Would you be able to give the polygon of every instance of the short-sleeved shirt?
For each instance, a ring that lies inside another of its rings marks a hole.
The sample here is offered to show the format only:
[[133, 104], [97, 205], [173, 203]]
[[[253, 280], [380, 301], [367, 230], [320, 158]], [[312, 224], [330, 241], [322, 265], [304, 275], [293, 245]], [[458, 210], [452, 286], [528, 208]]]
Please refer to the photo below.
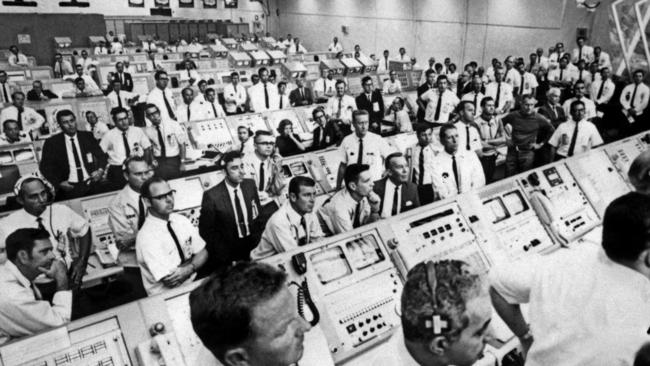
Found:
[[[471, 124], [467, 124], [463, 122], [458, 122], [454, 124], [458, 133], [458, 138], [459, 150], [468, 151], [478, 151], [482, 150], [481, 138], [479, 131], [475, 125]], [[467, 137], [469, 130], [469, 140]]]
[[[127, 157], [125, 146], [123, 140], [123, 132], [117, 128], [115, 128], [105, 133], [100, 142], [100, 146], [108, 156], [108, 163], [111, 165], [121, 165]], [[141, 156], [144, 154], [144, 149], [151, 147], [150, 140], [141, 128], [130, 126], [126, 132], [127, 141], [130, 149], [130, 154]]]
[[372, 212], [370, 204], [367, 198], [363, 197], [360, 202], [356, 202], [346, 187], [337, 192], [323, 204], [317, 213], [323, 231], [329, 234], [334, 235], [350, 231], [354, 229], [353, 224], [357, 207], [359, 207], [359, 223], [362, 225], [366, 223]]
[[[160, 219], [152, 215], [148, 215], [136, 238], [136, 255], [138, 263], [141, 269], [143, 285], [149, 296], [159, 293], [165, 289], [161, 279], [170, 274], [183, 263], [173, 238], [167, 226], [168, 221]], [[187, 261], [205, 248], [205, 242], [200, 236], [196, 227], [183, 215], [173, 213], [168, 217], [177, 240]], [[195, 273], [186, 280], [187, 284], [194, 279]]]
[[[367, 132], [363, 139], [363, 147], [361, 163], [369, 165], [373, 180], [380, 180], [384, 169], [384, 159], [394, 151], [389, 145], [381, 136], [371, 132]], [[344, 138], [339, 148], [341, 161], [347, 165], [358, 163], [358, 159], [360, 148], [360, 139], [354, 132]]]
[[[596, 146], [601, 145], [604, 143], [597, 129], [594, 124], [586, 120], [578, 121], [578, 134], [576, 140], [574, 151], [574, 154], [582, 153], [587, 151]], [[558, 149], [556, 153], [567, 158], [576, 125], [575, 121], [572, 120], [561, 123], [555, 131], [549, 140], [548, 143]]]
[[[175, 157], [180, 155], [180, 146], [186, 143], [187, 136], [181, 127], [179, 123], [167, 120], [162, 120], [160, 124], [160, 129], [162, 138], [165, 145], [165, 157]], [[150, 126], [143, 129], [149, 139], [153, 148], [153, 154], [157, 157], [161, 157], [161, 149], [160, 140], [158, 136], [158, 129], [153, 125]]]
[[650, 280], [638, 272], [610, 260], [599, 246], [590, 242], [585, 242], [568, 249], [563, 249], [546, 256], [537, 256], [521, 261], [493, 267], [490, 274], [490, 281], [493, 288], [510, 304], [529, 303], [528, 319], [534, 339], [526, 360], [526, 366], [557, 365], [588, 365], [593, 366], [632, 365], [634, 355], [644, 342], [650, 341], [647, 331], [650, 317]]
[[[449, 116], [455, 109], [459, 102], [458, 98], [451, 90], [445, 90], [441, 96], [438, 89], [430, 89], [420, 96], [420, 100], [428, 102], [425, 111], [425, 120], [431, 122], [445, 123], [449, 121]], [[438, 100], [442, 97], [438, 119], [435, 118], [438, 105]]]
[[[493, 82], [487, 85], [485, 89], [485, 97], [492, 97], [496, 103], [498, 99], [498, 105], [496, 105], [496, 109], [499, 110], [503, 109], [506, 103], [514, 100], [513, 93], [513, 89], [511, 85], [507, 83], [503, 82], [499, 83]], [[497, 99], [497, 93], [499, 94]]]

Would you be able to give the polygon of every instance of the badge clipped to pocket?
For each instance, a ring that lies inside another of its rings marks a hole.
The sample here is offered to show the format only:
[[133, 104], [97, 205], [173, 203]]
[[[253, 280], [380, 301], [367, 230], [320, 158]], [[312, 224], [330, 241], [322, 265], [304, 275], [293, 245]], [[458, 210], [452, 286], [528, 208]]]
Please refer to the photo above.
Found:
[[380, 110], [379, 103], [377, 102], [373, 102], [373, 112], [379, 112]]

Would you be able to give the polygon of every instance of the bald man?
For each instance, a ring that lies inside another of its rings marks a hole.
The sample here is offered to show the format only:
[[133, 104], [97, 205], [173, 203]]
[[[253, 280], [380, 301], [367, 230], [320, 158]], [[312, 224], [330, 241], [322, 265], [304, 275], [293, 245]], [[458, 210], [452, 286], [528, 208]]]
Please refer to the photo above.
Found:
[[636, 157], [630, 166], [628, 173], [628, 178], [630, 182], [634, 187], [637, 192], [645, 194], [650, 195], [650, 150], [645, 151]]

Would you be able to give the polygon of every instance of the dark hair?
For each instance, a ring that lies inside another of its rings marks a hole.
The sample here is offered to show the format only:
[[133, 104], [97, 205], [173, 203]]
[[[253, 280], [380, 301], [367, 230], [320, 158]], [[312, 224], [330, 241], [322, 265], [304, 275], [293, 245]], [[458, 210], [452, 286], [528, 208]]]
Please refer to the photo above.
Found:
[[129, 165], [134, 162], [143, 162], [149, 165], [149, 163], [145, 160], [144, 156], [132, 155], [125, 159], [122, 165], [122, 169], [124, 173], [129, 173]]
[[570, 105], [570, 111], [574, 111], [572, 110], [576, 107], [574, 106], [582, 105], [584, 108], [585, 104], [583, 101], [579, 100], [574, 100]]
[[440, 82], [442, 80], [448, 81], [448, 79], [446, 75], [439, 75], [436, 80], [436, 83]]
[[491, 101], [495, 101], [493, 100], [495, 99], [490, 96], [485, 96], [485, 97], [481, 99], [480, 105], [483, 109], [487, 103], [487, 102]]
[[23, 250], [27, 252], [30, 258], [32, 258], [32, 251], [35, 245], [35, 241], [49, 238], [50, 234], [46, 230], [33, 228], [22, 228], [16, 230], [7, 237], [5, 242], [6, 244], [6, 251], [7, 257], [11, 262], [15, 261], [19, 251]]
[[264, 130], [258, 130], [255, 132], [254, 141], [255, 142], [256, 142], [258, 137], [261, 136], [273, 136], [271, 132]]
[[344, 175], [344, 181], [347, 188], [351, 182], [357, 183], [361, 173], [370, 169], [369, 165], [365, 164], [350, 164], [345, 168]]
[[293, 123], [291, 120], [287, 119], [284, 119], [280, 121], [280, 122], [277, 129], [278, 133], [282, 134], [287, 125], [293, 125]]
[[472, 101], [467, 100], [463, 100], [459, 102], [456, 109], [457, 113], [461, 113], [459, 112], [464, 111], [466, 105], [468, 105], [468, 104], [473, 106], [474, 105]]
[[361, 83], [362, 85], [366, 83], [368, 81], [372, 81], [372, 77], [368, 76], [366, 76], [361, 79]]
[[636, 75], [637, 73], [641, 73], [642, 75], [646, 75], [645, 74], [644, 70], [640, 69], [636, 69], [632, 74], [632, 75]]
[[206, 94], [211, 93], [215, 93], [216, 95], [216, 92], [214, 88], [207, 88], [205, 91]]
[[440, 127], [439, 134], [439, 140], [442, 141], [444, 140], [445, 135], [447, 131], [452, 129], [456, 129], [456, 127], [452, 124], [444, 124]]
[[362, 116], [364, 115], [369, 116], [369, 114], [367, 110], [362, 109], [360, 110], [354, 110], [352, 113], [352, 121], [355, 121], [355, 123], [358, 116]]
[[322, 106], [318, 106], [312, 110], [312, 118], [315, 119], [316, 119], [316, 113], [320, 111], [321, 112], [325, 114], [325, 112]]
[[13, 123], [18, 124], [17, 120], [13, 119], [8, 119], [6, 120], [2, 123], [3, 129], [7, 129], [7, 126], [9, 123]]
[[239, 73], [237, 72], [233, 72], [230, 74], [231, 78], [237, 76], [239, 76]]
[[196, 84], [199, 86], [203, 84], [207, 85], [207, 81], [203, 79], [202, 79]]
[[151, 108], [156, 108], [159, 112], [159, 110], [158, 106], [152, 103], [147, 103], [144, 108], [143, 110], [146, 112], [147, 110]]
[[81, 77], [77, 77], [74, 81], [75, 84], [78, 84], [80, 82], [84, 82], [85, 85], [85, 80]]
[[163, 70], [159, 70], [155, 72], [154, 76], [155, 80], [159, 80], [160, 76], [165, 75], [167, 75], [167, 72]]
[[616, 199], [610, 203], [605, 212], [603, 220], [602, 243], [603, 248], [608, 257], [614, 261], [636, 261], [643, 250], [647, 249], [650, 238], [648, 231], [650, 228], [650, 196], [636, 192], [630, 192]]
[[316, 183], [311, 177], [299, 176], [295, 176], [297, 177], [292, 178], [289, 184], [288, 192], [293, 193], [297, 195], [300, 193], [300, 187], [306, 186], [307, 187], [313, 187], [317, 184]]
[[286, 287], [286, 274], [267, 264], [256, 262], [240, 262], [215, 274], [200, 286], [191, 292], [189, 297], [191, 322], [195, 332], [204, 345], [222, 362], [227, 351], [256, 336], [252, 327], [255, 308], [274, 297]]
[[61, 118], [69, 116], [71, 116], [75, 117], [74, 113], [70, 110], [68, 109], [64, 109], [57, 112], [55, 118], [58, 124], [59, 123], [60, 123]]
[[346, 85], [346, 82], [342, 79], [338, 79], [335, 84], [335, 86], [338, 86], [340, 84]]
[[645, 343], [636, 353], [633, 366], [646, 366], [650, 365], [650, 343]]
[[385, 162], [385, 167], [388, 171], [391, 167], [391, 160], [398, 157], [403, 157], [404, 155], [403, 153], [399, 152], [395, 152], [390, 154], [385, 158], [384, 164]]
[[267, 71], [269, 70], [265, 67], [261, 67], [258, 71], [257, 75], [258, 73], [258, 77], [259, 75], [261, 78], [261, 74], [265, 71], [269, 72]]
[[425, 123], [420, 123], [418, 124], [417, 124], [415, 129], [416, 133], [418, 136], [423, 133], [433, 128], [429, 125]]
[[233, 150], [234, 151], [229, 151], [223, 154], [222, 158], [221, 159], [221, 165], [225, 168], [226, 168], [228, 164], [232, 162], [236, 159], [241, 159], [242, 155], [239, 151]]
[[[432, 69], [427, 69], [425, 73], [425, 76], [428, 78], [431, 74], [435, 74], [435, 71]], [[435, 65], [434, 66], [435, 68]]]
[[147, 198], [151, 198], [151, 195], [150, 186], [156, 183], [166, 183], [167, 181], [163, 178], [159, 176], [153, 176], [147, 180], [143, 183], [140, 189], [140, 192], [141, 196]]
[[121, 107], [117, 106], [119, 107], [112, 108], [110, 112], [113, 119], [115, 119], [118, 114], [125, 113], [128, 115], [128, 112], [125, 108]]

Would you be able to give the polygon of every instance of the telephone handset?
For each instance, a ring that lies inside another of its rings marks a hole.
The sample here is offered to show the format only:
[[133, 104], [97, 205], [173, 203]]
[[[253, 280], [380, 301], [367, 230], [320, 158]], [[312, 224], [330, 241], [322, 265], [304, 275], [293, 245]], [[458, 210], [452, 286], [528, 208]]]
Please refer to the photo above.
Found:
[[180, 347], [174, 333], [165, 333], [165, 326], [161, 323], [156, 323], [151, 327], [150, 332], [153, 338], [151, 340], [143, 342], [137, 345], [136, 352], [141, 365], [146, 366], [168, 366], [173, 365], [184, 366], [186, 365], [180, 350]]
[[570, 229], [566, 226], [558, 216], [556, 208], [546, 195], [545, 191], [540, 188], [540, 183], [536, 173], [533, 173], [528, 176], [528, 181], [534, 189], [531, 193], [530, 202], [542, 223], [549, 227], [562, 246], [567, 246], [569, 242], [575, 239], [573, 234]]
[[[312, 327], [318, 324], [320, 317], [319, 311], [312, 299], [309, 289], [307, 279], [303, 279], [301, 283], [293, 281], [289, 284], [297, 287], [297, 302], [298, 312], [301, 317], [310, 323]], [[305, 274], [307, 270], [307, 261], [304, 253], [299, 253], [291, 257], [291, 262], [295, 272], [299, 275]], [[306, 304], [312, 316], [311, 320], [307, 320], [305, 313], [305, 306]]]

